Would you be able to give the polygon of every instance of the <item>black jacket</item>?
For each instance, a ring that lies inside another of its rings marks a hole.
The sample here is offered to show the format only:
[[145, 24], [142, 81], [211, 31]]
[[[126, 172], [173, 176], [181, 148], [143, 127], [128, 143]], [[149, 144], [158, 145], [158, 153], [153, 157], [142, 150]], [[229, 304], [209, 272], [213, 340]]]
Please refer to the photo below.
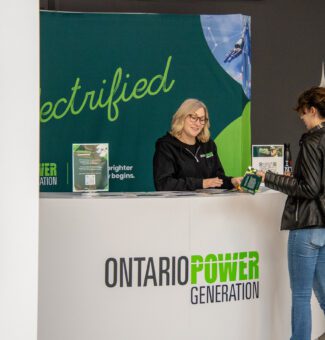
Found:
[[233, 188], [231, 181], [231, 177], [225, 176], [223, 168], [218, 156], [215, 143], [211, 140], [205, 143], [197, 141], [196, 146], [191, 146], [183, 143], [168, 133], [164, 136], [156, 141], [156, 149], [153, 161], [154, 179], [155, 188], [159, 191], [180, 191], [202, 189], [203, 179], [217, 177], [223, 179], [223, 188], [229, 189]]
[[325, 176], [325, 125], [321, 124], [302, 135], [300, 142], [300, 149], [294, 170], [293, 177], [290, 177], [267, 172], [265, 176], [265, 185], [270, 188], [284, 193], [288, 195], [282, 218], [281, 229], [291, 230], [295, 229], [315, 227], [325, 227], [325, 202], [324, 198]]

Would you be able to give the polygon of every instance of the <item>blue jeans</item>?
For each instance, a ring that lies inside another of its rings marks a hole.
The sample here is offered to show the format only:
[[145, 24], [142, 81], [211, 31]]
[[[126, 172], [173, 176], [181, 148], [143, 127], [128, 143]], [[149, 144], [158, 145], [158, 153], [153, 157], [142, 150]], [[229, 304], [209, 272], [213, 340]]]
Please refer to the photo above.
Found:
[[288, 242], [288, 260], [290, 283], [292, 294], [292, 308], [291, 312], [292, 334], [291, 340], [311, 340], [311, 297], [313, 288], [316, 296], [322, 309], [325, 314], [325, 228], [310, 228], [290, 231]]

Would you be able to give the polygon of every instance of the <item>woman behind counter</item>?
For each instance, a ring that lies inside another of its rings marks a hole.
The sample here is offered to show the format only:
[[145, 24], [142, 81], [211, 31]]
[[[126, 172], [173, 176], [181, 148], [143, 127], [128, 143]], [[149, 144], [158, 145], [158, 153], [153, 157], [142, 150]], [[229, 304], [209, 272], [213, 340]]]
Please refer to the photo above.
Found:
[[224, 170], [218, 156], [216, 145], [212, 139], [211, 141], [209, 127], [210, 127], [208, 110], [204, 103], [196, 99], [187, 99], [182, 104], [174, 115], [172, 121], [170, 132], [156, 141], [156, 149], [153, 161], [154, 177], [154, 182], [156, 190], [161, 191], [181, 191], [211, 188], [217, 188], [232, 189], [240, 184], [241, 178], [234, 178], [225, 175]]

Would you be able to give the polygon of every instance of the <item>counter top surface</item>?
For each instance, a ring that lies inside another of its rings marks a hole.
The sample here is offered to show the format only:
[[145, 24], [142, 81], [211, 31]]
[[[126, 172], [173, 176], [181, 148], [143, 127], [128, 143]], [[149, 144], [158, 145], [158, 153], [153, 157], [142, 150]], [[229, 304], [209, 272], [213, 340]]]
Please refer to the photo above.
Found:
[[[40, 193], [40, 199], [104, 199], [135, 199], [146, 198], [144, 199], [153, 198], [172, 198], [205, 197], [236, 196], [240, 195], [247, 196], [247, 195], [252, 196], [251, 194], [247, 193], [239, 192], [234, 190], [216, 189], [202, 189], [204, 190], [192, 191], [171, 191], [149, 192], [81, 192], [44, 192]], [[255, 195], [263, 195], [267, 194], [278, 193], [275, 191], [267, 188], [263, 186], [259, 190]]]

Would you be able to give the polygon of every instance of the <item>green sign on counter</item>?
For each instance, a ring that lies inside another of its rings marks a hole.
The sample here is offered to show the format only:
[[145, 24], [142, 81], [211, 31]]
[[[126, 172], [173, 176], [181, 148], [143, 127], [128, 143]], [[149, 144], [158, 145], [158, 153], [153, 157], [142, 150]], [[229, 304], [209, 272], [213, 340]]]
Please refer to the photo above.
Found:
[[108, 144], [72, 144], [73, 158], [73, 192], [96, 191], [109, 191], [108, 158]]

